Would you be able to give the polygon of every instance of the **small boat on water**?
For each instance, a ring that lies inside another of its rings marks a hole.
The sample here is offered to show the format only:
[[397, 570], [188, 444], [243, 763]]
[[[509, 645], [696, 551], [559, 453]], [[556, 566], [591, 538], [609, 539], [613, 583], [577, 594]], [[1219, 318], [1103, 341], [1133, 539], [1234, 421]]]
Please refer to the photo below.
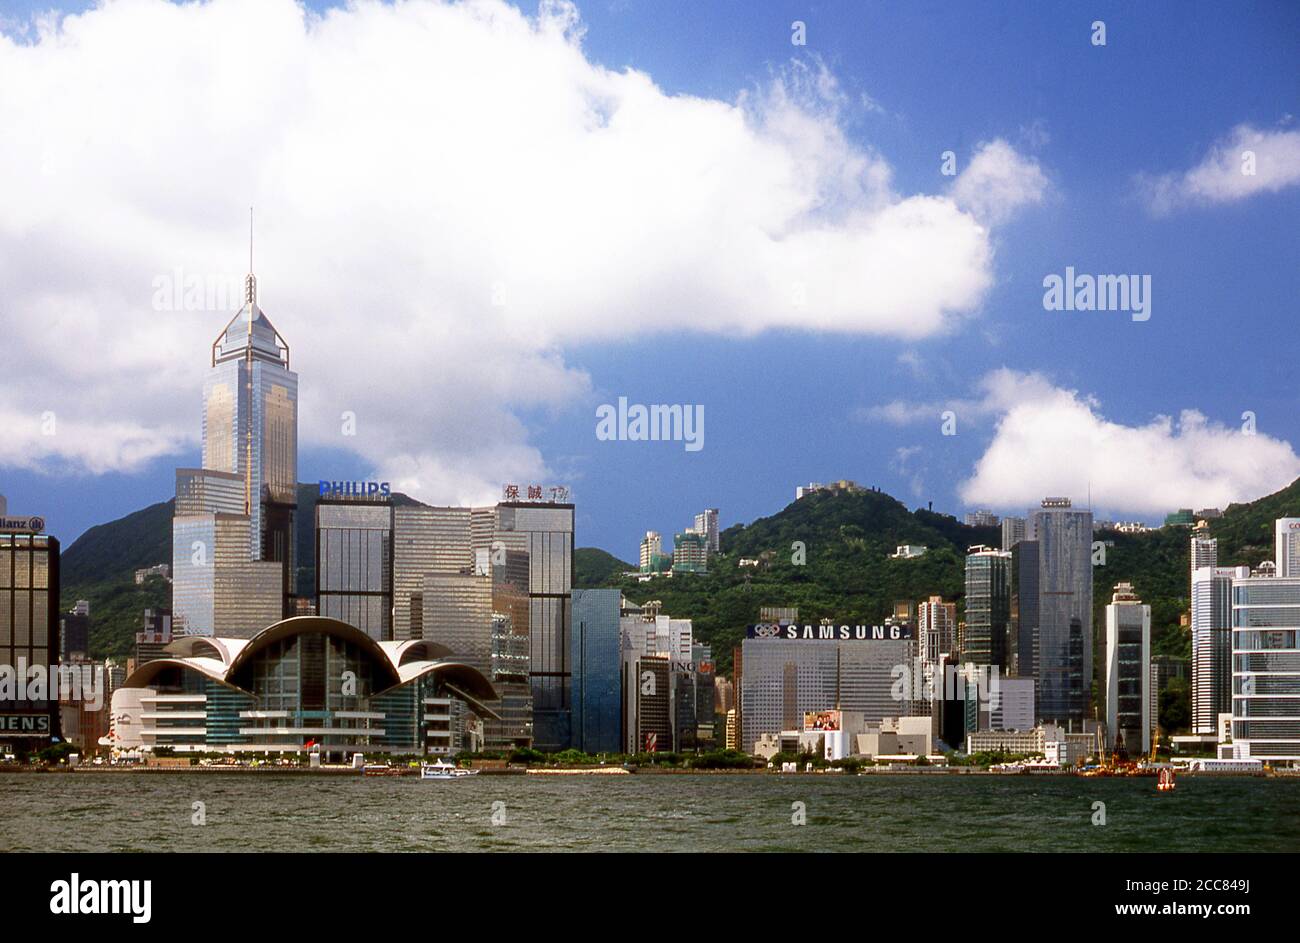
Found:
[[366, 764], [363, 768], [363, 776], [400, 776], [405, 774], [404, 769], [388, 764]]
[[1158, 774], [1157, 791], [1171, 791], [1175, 788], [1174, 773], [1173, 769], [1169, 767], [1161, 767]]
[[461, 768], [452, 763], [440, 759], [432, 764], [422, 764], [421, 769], [421, 780], [440, 780], [459, 779], [477, 775], [480, 770], [474, 769]]

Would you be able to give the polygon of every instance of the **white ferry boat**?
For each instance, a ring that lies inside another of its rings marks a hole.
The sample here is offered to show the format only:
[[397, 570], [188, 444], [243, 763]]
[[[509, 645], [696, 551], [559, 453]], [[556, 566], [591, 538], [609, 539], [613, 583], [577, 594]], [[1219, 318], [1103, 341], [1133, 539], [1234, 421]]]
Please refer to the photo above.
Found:
[[421, 769], [421, 780], [440, 780], [459, 779], [477, 775], [480, 770], [461, 768], [440, 758], [433, 764], [422, 764]]

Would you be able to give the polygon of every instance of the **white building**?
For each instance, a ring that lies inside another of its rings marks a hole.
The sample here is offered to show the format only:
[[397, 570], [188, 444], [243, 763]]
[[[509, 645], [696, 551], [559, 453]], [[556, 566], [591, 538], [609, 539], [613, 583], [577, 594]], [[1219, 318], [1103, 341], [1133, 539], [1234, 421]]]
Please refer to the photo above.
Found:
[[921, 556], [926, 552], [927, 547], [922, 545], [899, 545], [891, 556], [891, 558], [898, 559], [909, 559]]
[[661, 534], [654, 531], [647, 531], [640, 545], [640, 551], [639, 566], [643, 572], [648, 570], [656, 558], [663, 555]]
[[[1248, 567], [1221, 567], [1208, 564], [1192, 570], [1190, 627], [1192, 647], [1191, 684], [1192, 729], [1194, 733], [1209, 734], [1215, 731], [1217, 717], [1220, 713], [1231, 710], [1231, 656], [1232, 652], [1231, 613], [1231, 597], [1233, 580], [1250, 577]], [[1193, 539], [1193, 561], [1215, 558], [1214, 548], [1198, 547]]]
[[1017, 678], [998, 678], [996, 693], [990, 698], [989, 727], [995, 730], [1022, 730], [1032, 728], [1035, 722], [1035, 683], [1033, 678]]
[[1283, 518], [1275, 521], [1275, 553], [1276, 575], [1280, 577], [1300, 577], [1300, 518]]
[[838, 709], [864, 713], [866, 723], [877, 723], [885, 717], [914, 714], [911, 697], [898, 698], [898, 669], [908, 670], [916, 656], [916, 643], [908, 626], [823, 625], [781, 625], [765, 624], [750, 626], [743, 642], [739, 692], [743, 749], [748, 749], [764, 734], [799, 728], [805, 713]]
[[668, 655], [673, 663], [688, 663], [692, 660], [693, 628], [691, 619], [676, 619], [653, 611], [645, 614], [624, 615], [620, 617], [620, 636], [627, 641], [627, 648], [639, 656]]
[[694, 521], [694, 530], [706, 536], [709, 553], [718, 553], [720, 549], [720, 536], [718, 519], [719, 511], [715, 507], [696, 514]]
[[1300, 762], [1300, 574], [1289, 577], [1257, 575], [1232, 580], [1232, 741], [1234, 758]]

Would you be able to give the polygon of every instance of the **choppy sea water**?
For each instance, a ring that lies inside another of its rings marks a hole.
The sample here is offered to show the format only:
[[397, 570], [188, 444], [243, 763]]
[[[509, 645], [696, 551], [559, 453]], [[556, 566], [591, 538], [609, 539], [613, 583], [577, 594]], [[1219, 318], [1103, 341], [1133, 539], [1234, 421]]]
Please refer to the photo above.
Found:
[[[872, 776], [774, 775], [486, 776], [446, 781], [340, 775], [206, 774], [180, 773], [0, 774], [0, 850], [11, 851], [516, 851], [1295, 851], [1300, 850], [1300, 779], [1183, 777], [1173, 793], [1157, 793], [1154, 778], [1094, 779], [1060, 776], [876, 775]], [[1098, 811], [1104, 812], [1105, 825], [1094, 825]]]

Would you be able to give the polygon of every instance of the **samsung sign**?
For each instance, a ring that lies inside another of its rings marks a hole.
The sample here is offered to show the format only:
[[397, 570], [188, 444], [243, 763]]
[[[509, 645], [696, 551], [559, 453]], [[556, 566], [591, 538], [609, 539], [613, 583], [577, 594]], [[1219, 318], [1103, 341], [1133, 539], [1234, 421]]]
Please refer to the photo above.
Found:
[[815, 640], [848, 641], [904, 640], [913, 638], [911, 626], [907, 624], [897, 625], [809, 625], [762, 623], [747, 626], [746, 637], [752, 639], [776, 639], [796, 641]]
[[391, 496], [390, 482], [362, 481], [336, 481], [318, 480], [320, 497], [352, 496], [363, 497], [374, 496], [387, 497]]

